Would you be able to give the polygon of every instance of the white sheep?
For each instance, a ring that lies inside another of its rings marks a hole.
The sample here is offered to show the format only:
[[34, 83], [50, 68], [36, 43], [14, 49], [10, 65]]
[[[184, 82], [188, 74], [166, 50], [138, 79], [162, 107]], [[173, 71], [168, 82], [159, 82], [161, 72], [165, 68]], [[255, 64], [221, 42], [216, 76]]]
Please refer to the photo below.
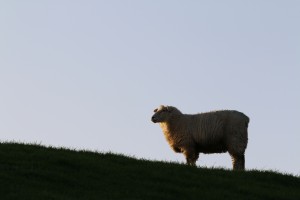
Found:
[[156, 113], [152, 116], [152, 121], [155, 123], [159, 123], [168, 142], [171, 147], [175, 152], [184, 154], [188, 165], [194, 166], [199, 156], [199, 153], [203, 153], [207, 154], [212, 153], [224, 153], [228, 151], [232, 159], [233, 169], [244, 170], [245, 168], [245, 156], [244, 156], [248, 140], [247, 131], [249, 119], [246, 115], [238, 111], [228, 110], [216, 111], [191, 115], [189, 114], [182, 114], [177, 108], [170, 106], [161, 106], [153, 111]]

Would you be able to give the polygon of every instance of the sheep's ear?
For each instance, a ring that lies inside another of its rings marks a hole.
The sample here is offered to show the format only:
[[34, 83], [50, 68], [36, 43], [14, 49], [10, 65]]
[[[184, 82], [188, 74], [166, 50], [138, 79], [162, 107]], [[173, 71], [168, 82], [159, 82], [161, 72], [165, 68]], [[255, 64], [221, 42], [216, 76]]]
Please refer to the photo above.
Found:
[[157, 112], [158, 109], [157, 108], [153, 111], [156, 112]]
[[166, 110], [169, 112], [173, 111], [172, 110], [172, 108], [168, 106], [167, 105]]

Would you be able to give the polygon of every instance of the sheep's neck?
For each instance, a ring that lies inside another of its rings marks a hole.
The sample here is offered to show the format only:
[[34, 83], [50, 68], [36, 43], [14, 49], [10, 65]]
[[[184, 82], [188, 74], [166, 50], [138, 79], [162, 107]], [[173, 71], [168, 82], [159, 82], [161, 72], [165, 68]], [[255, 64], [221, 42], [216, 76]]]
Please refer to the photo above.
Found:
[[184, 127], [178, 126], [180, 120], [183, 120], [180, 118], [175, 119], [177, 120], [171, 120], [168, 122], [164, 122], [160, 123], [160, 125], [167, 141], [168, 141], [171, 146], [177, 146], [179, 142], [176, 138], [181, 138], [180, 136], [182, 133], [181, 129]]
[[164, 122], [160, 123], [160, 125], [162, 129], [166, 139], [167, 140], [169, 144], [175, 152], [182, 152], [182, 149], [181, 149], [184, 144], [184, 140], [182, 136], [183, 133], [181, 129], [185, 127], [180, 126], [180, 122], [183, 120], [184, 120], [182, 116], [179, 116], [175, 118], [177, 119], [172, 119], [168, 122]]

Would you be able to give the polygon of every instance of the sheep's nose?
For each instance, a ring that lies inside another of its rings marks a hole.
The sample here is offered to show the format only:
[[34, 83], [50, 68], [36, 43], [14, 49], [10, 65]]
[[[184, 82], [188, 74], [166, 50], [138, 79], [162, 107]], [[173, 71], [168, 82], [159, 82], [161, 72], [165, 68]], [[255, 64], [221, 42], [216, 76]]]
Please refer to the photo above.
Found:
[[156, 119], [153, 115], [151, 119], [153, 123], [154, 122], [155, 122]]

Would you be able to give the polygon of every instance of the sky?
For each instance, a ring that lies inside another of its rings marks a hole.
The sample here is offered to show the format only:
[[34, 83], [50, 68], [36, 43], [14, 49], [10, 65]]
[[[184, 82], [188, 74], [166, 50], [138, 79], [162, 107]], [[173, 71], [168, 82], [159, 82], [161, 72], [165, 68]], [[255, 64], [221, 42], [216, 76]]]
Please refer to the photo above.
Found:
[[[23, 0], [0, 1], [0, 141], [5, 142], [13, 141], [103, 152], [114, 152], [146, 159], [179, 162], [185, 162], [184, 156], [173, 152], [167, 143], [158, 124], [152, 123], [150, 119], [155, 108], [162, 104], [175, 106], [184, 113], [192, 114], [221, 109], [231, 109], [241, 111], [250, 117], [248, 146], [246, 152], [246, 169], [271, 170], [300, 175], [300, 117], [299, 112], [300, 92], [300, 0], [266, 0], [240, 1], [236, 0], [196, 1], [165, 0], [161, 1], [120, 0], [106, 1], [89, 0], [85, 1], [73, 0], [32, 0], [24, 1]], [[229, 154], [201, 154], [197, 166], [232, 168]]]

